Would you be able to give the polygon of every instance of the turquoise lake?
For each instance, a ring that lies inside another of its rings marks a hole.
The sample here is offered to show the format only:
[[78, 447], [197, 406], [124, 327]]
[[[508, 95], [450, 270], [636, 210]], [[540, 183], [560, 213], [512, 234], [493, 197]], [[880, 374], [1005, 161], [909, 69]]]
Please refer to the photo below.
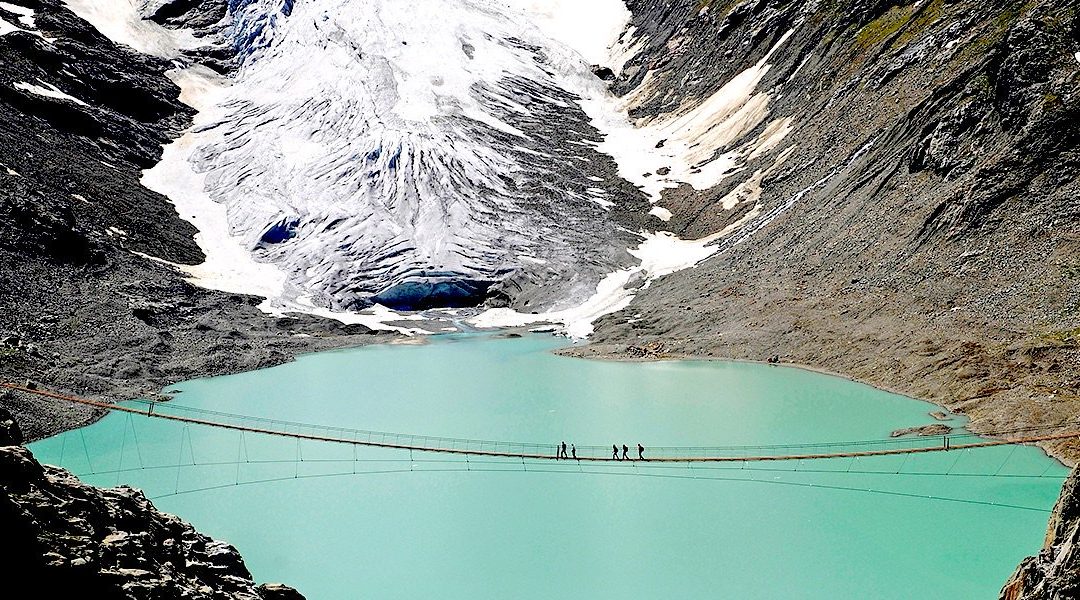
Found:
[[[139, 486], [163, 509], [238, 547], [257, 580], [287, 582], [312, 599], [638, 599], [759, 598], [992, 599], [1021, 558], [1040, 549], [1048, 515], [1067, 470], [1031, 447], [1007, 447], [902, 456], [721, 466], [637, 463], [588, 465], [477, 459], [289, 440], [192, 426], [115, 413], [93, 425], [31, 445], [39, 460], [68, 468], [92, 484]], [[934, 406], [835, 377], [768, 365], [701, 361], [624, 363], [558, 357], [550, 352], [568, 342], [550, 337], [437, 336], [425, 344], [384, 345], [311, 355], [273, 369], [183, 383], [167, 413], [186, 407], [359, 429], [479, 439], [586, 445], [715, 446], [879, 440], [898, 428], [931, 423]]]

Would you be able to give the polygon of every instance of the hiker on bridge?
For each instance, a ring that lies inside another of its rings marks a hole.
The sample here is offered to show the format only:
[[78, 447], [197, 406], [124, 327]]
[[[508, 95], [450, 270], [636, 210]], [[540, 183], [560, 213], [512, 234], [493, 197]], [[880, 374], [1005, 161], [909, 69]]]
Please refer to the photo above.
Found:
[[571, 444], [571, 453], [573, 460], [577, 460], [576, 450], [576, 446], [573, 444]]
[[564, 440], [559, 448], [558, 454], [558, 458], [568, 458], [567, 453], [567, 446]]
[[615, 460], [619, 460], [619, 453], [617, 445], [613, 445], [613, 454], [612, 459]]
[[638, 450], [638, 454], [639, 460], [645, 460], [643, 456], [644, 449], [645, 449], [643, 445], [639, 443], [637, 446]]
[[624, 444], [623, 443], [622, 450], [622, 455], [621, 460], [629, 460], [628, 453], [628, 446]]

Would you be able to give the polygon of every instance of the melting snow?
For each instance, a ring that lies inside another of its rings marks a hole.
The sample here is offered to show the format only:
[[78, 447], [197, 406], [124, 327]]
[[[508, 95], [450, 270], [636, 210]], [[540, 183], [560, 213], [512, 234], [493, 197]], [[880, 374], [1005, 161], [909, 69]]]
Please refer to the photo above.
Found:
[[[53, 40], [44, 36], [40, 32], [29, 30], [16, 26], [1, 18], [0, 19], [0, 36], [2, 36], [18, 31], [29, 33], [38, 37], [48, 42], [52, 42]], [[20, 22], [26, 23], [25, 22], [26, 17], [19, 17]]]
[[529, 15], [533, 24], [549, 37], [573, 49], [591, 64], [607, 66], [610, 58], [610, 47], [623, 31], [632, 14], [621, 0], [506, 0], [506, 4]]
[[16, 82], [13, 87], [41, 96], [56, 99], [68, 100], [82, 106], [89, 106], [84, 101], [64, 93], [54, 86], [45, 82], [45, 87], [25, 82]]
[[[251, 252], [240, 243], [240, 239], [232, 235], [228, 223], [226, 206], [213, 201], [204, 191], [206, 175], [196, 173], [188, 167], [187, 158], [195, 147], [194, 133], [189, 131], [172, 143], [164, 147], [162, 160], [154, 167], [144, 172], [141, 182], [145, 187], [168, 196], [182, 217], [192, 222], [200, 230], [195, 239], [207, 257], [204, 263], [194, 266], [179, 266], [197, 285], [226, 292], [252, 294], [268, 298], [280, 297], [284, 291], [286, 275], [274, 265], [256, 262]], [[225, 81], [205, 67], [193, 67], [170, 75], [183, 90], [189, 103], [196, 108], [204, 108], [213, 103], [208, 99], [225, 89]], [[196, 117], [203, 120], [209, 116], [202, 112]]]
[[1076, 60], [1080, 63], [1080, 52], [1077, 52], [1074, 56]]
[[719, 234], [696, 240], [682, 240], [667, 231], [644, 235], [643, 243], [629, 251], [642, 262], [639, 266], [618, 271], [609, 275], [600, 282], [594, 294], [581, 305], [568, 309], [535, 314], [521, 313], [508, 308], [490, 309], [468, 320], [471, 325], [484, 328], [520, 326], [541, 322], [561, 323], [568, 337], [585, 338], [593, 332], [593, 321], [602, 316], [623, 309], [629, 304], [635, 293], [634, 281], [643, 281], [645, 287], [652, 279], [681, 270], [693, 267], [716, 252], [719, 247], [709, 244], [719, 238]]
[[[789, 39], [794, 31], [788, 31], [758, 63], [739, 74], [700, 104], [692, 101], [676, 110], [635, 127], [625, 119], [626, 110], [656, 91], [651, 71], [638, 88], [625, 98], [615, 100], [608, 98], [590, 99], [582, 105], [608, 137], [597, 148], [617, 159], [621, 176], [646, 191], [654, 203], [660, 200], [661, 190], [687, 183], [699, 190], [711, 188], [741, 168], [745, 161], [776, 148], [791, 129], [791, 119], [777, 119], [768, 124], [764, 133], [748, 144], [741, 139], [768, 118], [770, 97], [767, 92], [757, 92], [758, 85], [770, 69], [769, 59]], [[644, 176], [664, 166], [671, 168], [667, 175]]]

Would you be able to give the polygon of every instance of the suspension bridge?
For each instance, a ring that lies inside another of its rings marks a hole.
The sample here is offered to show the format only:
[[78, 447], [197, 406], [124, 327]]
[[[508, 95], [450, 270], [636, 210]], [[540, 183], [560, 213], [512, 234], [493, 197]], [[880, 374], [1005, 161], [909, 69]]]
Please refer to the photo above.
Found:
[[[114, 404], [8, 383], [0, 383], [0, 387], [37, 396], [108, 411], [135, 414], [187, 424], [301, 440], [441, 454], [539, 460], [569, 460], [559, 454], [554, 445], [441, 437], [371, 431], [286, 421], [179, 406], [149, 401], [133, 401], [127, 404]], [[934, 436], [932, 445], [924, 438], [901, 438], [840, 442], [778, 445], [650, 447], [647, 462], [702, 463], [788, 461], [870, 457], [956, 451], [1001, 446], [1022, 445], [1080, 437], [1080, 430], [1034, 433], [1041, 430], [1062, 427], [1058, 424], [990, 433], [995, 440], [968, 433]], [[574, 460], [589, 462], [622, 462], [626, 460], [609, 455], [607, 446], [577, 446], [579, 452]], [[174, 410], [165, 413], [160, 407]]]
[[[134, 419], [172, 422], [184, 426], [180, 439], [180, 461], [174, 464], [146, 465], [140, 454], [138, 467], [124, 468], [124, 454], [129, 432], [124, 428], [118, 467], [110, 470], [95, 469], [87, 453], [88, 474], [101, 475], [127, 472], [176, 469], [175, 489], [154, 498], [242, 485], [313, 477], [397, 473], [419, 470], [505, 471], [513, 463], [530, 472], [566, 472], [570, 467], [586, 473], [686, 479], [713, 479], [844, 490], [996, 506], [1046, 512], [1045, 508], [1003, 504], [998, 502], [818, 483], [754, 479], [726, 476], [720, 472], [819, 473], [1063, 479], [1059, 474], [1048, 474], [1052, 464], [1040, 473], [1009, 473], [1004, 470], [1016, 449], [1023, 445], [1080, 437], [1080, 431], [1066, 423], [993, 432], [993, 439], [965, 432], [932, 437], [913, 437], [816, 443], [759, 445], [647, 447], [644, 459], [614, 457], [611, 446], [576, 446], [576, 457], [561, 457], [558, 445], [417, 435], [364, 430], [275, 419], [189, 407], [172, 402], [141, 400], [110, 403], [12, 383], [0, 383], [1, 387], [47, 401], [62, 402], [125, 415], [138, 453]], [[195, 445], [188, 431], [190, 425], [239, 434], [236, 460], [195, 461]], [[180, 485], [181, 467], [221, 467], [236, 466], [235, 480], [184, 491]], [[295, 441], [295, 454], [290, 457], [259, 460], [248, 457], [247, 434]], [[997, 467], [985, 472], [963, 472], [956, 469], [962, 457], [973, 450], [1006, 446], [1013, 447]], [[241, 481], [240, 466], [296, 464], [292, 474], [255, 481]], [[947, 469], [927, 472], [905, 469], [910, 456], [940, 453], [955, 454]], [[303, 456], [301, 441], [353, 447], [352, 458], [315, 458]], [[351, 471], [302, 475], [298, 465], [352, 462]], [[883, 470], [858, 468], [859, 460], [893, 456], [903, 458], [900, 466]], [[360, 459], [355, 450], [362, 448], [408, 451], [408, 458]], [[390, 467], [359, 471], [357, 464], [379, 463]], [[822, 466], [823, 462], [840, 462], [847, 458], [846, 465], [836, 468]], [[418, 459], [415, 454], [435, 455]], [[185, 461], [185, 443], [190, 459]]]

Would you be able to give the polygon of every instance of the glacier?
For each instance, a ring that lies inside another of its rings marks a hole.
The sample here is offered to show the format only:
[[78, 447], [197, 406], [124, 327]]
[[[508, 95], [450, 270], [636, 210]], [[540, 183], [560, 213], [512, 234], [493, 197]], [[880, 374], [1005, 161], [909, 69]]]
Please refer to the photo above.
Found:
[[184, 159], [203, 179], [203, 192], [226, 209], [229, 233], [259, 261], [277, 266], [285, 275], [283, 303], [303, 303], [339, 311], [361, 310], [375, 303], [399, 310], [473, 306], [485, 301], [528, 311], [574, 305], [593, 293], [602, 277], [635, 261], [625, 248], [635, 245], [633, 203], [642, 219], [648, 209], [642, 193], [617, 176], [617, 164], [595, 148], [603, 140], [579, 104], [581, 97], [607, 93], [580, 54], [546, 36], [519, 7], [467, 0], [410, 2], [329, 0], [301, 3], [258, 0], [231, 5], [231, 25], [221, 34], [237, 51], [239, 66], [227, 84], [214, 91], [212, 118], [199, 118]]
[[[171, 198], [180, 214], [200, 229], [196, 239], [207, 255], [203, 265], [177, 266], [203, 287], [262, 296], [268, 313], [305, 312], [376, 326], [403, 311], [481, 306], [489, 310], [468, 320], [476, 327], [559, 321], [572, 336], [587, 336], [594, 318], [625, 306], [639, 289], [666, 272], [692, 267], [718, 250], [717, 241], [759, 215], [757, 207], [738, 223], [699, 240], [683, 240], [663, 231], [673, 212], [659, 205], [662, 190], [684, 185], [703, 190], [732, 175], [746, 180], [733, 190], [731, 204], [758, 196], [763, 175], [779, 167], [792, 148], [781, 148], [793, 120], [769, 117], [771, 92], [757, 89], [773, 52], [708, 98], [692, 100], [650, 122], [634, 122], [627, 115], [635, 103], [660, 91], [646, 80], [629, 95], [616, 99], [593, 71], [599, 65], [616, 73], [643, 48], [623, 0], [506, 0], [496, 3], [473, 0], [364, 1], [208, 0], [170, 5], [169, 0], [66, 0], [67, 5], [114, 40], [174, 61], [181, 100], [199, 110], [192, 128], [166, 148], [161, 163], [144, 173], [142, 184]], [[746, 176], [740, 173], [749, 158], [778, 152], [773, 168]], [[165, 27], [146, 18], [164, 8], [171, 14]]]

